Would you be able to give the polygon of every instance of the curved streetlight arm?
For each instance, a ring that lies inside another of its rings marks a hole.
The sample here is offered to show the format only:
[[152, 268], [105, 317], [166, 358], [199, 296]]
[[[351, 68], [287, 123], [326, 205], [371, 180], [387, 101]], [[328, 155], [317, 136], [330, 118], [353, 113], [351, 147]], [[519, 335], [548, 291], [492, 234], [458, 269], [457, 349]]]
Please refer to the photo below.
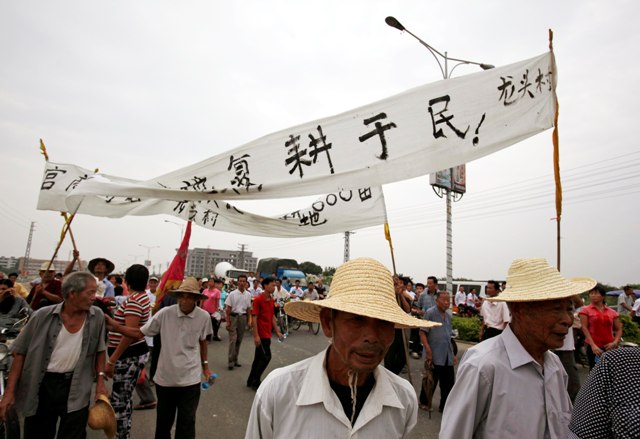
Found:
[[[444, 54], [439, 51], [422, 40], [417, 36], [403, 26], [398, 20], [391, 16], [387, 16], [385, 21], [388, 25], [402, 31], [406, 32], [412, 36], [425, 47], [429, 50], [432, 55], [436, 60], [439, 66], [444, 79], [449, 79], [454, 69], [461, 64], [470, 64], [478, 66], [484, 70], [488, 70], [494, 68], [495, 66], [488, 64], [461, 59], [448, 57], [446, 53]], [[447, 65], [448, 61], [453, 61], [458, 63], [448, 72]], [[444, 68], [438, 57], [439, 55], [445, 62]]]

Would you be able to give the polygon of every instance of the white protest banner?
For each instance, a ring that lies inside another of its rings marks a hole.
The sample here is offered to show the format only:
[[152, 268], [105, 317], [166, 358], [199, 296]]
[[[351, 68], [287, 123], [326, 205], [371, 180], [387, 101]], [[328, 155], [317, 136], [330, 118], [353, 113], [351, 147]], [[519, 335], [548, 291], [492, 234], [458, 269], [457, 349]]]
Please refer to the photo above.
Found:
[[[342, 191], [325, 195], [316, 200], [311, 206], [274, 217], [267, 217], [240, 210], [229, 203], [221, 200], [175, 201], [123, 197], [85, 196], [76, 213], [106, 217], [117, 218], [129, 215], [141, 216], [167, 214], [193, 221], [197, 225], [210, 229], [247, 235], [274, 237], [300, 237], [317, 236], [344, 232], [385, 223], [385, 210], [382, 190], [378, 187]], [[37, 209], [61, 211], [66, 210], [65, 200], [67, 193], [80, 183], [90, 176], [101, 176], [78, 166], [51, 162], [47, 162]], [[122, 184], [127, 184], [128, 180], [110, 176], [105, 177]]]
[[[556, 101], [555, 90], [557, 75], [553, 54], [549, 52], [534, 58], [486, 71], [425, 85], [339, 115], [318, 120], [277, 132], [174, 172], [144, 182], [110, 177], [103, 174], [89, 175], [68, 191], [65, 199], [67, 210], [73, 211], [85, 197], [93, 195], [165, 200], [173, 200], [175, 204], [193, 200], [269, 199], [337, 192], [364, 186], [371, 187], [428, 174], [476, 159], [495, 152], [552, 127]], [[187, 146], [177, 144], [176, 151]]]

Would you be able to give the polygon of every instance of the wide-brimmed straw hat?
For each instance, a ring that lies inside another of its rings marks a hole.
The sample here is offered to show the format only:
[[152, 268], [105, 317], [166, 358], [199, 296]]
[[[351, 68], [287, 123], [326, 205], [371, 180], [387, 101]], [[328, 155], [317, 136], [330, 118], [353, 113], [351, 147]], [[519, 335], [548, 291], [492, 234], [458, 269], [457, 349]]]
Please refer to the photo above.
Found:
[[55, 271], [55, 267], [53, 263], [48, 262], [44, 262], [41, 266], [39, 271]]
[[204, 295], [205, 294], [200, 293], [200, 288], [197, 279], [194, 277], [187, 277], [182, 283], [178, 289], [169, 291], [169, 294], [176, 297], [180, 295], [180, 293], [189, 293], [197, 297], [198, 300], [203, 299], [208, 299], [208, 296]]
[[115, 266], [112, 262], [105, 258], [100, 257], [91, 260], [88, 265], [88, 269], [90, 273], [95, 274], [94, 271], [95, 267], [97, 263], [101, 262], [105, 263], [106, 267], [106, 274], [108, 274], [114, 271], [115, 267]]
[[517, 302], [542, 301], [566, 298], [583, 293], [592, 289], [597, 284], [594, 279], [586, 277], [568, 279], [563, 277], [555, 268], [550, 266], [544, 258], [524, 258], [514, 260], [509, 269], [506, 282], [507, 286], [498, 296], [484, 299], [490, 301]]
[[413, 317], [405, 313], [398, 304], [395, 293], [392, 275], [386, 267], [376, 260], [368, 258], [356, 258], [342, 265], [335, 272], [328, 297], [324, 300], [288, 302], [284, 307], [287, 314], [304, 321], [315, 322], [320, 322], [320, 312], [323, 308], [327, 308], [382, 320], [394, 323], [396, 328], [411, 328], [440, 326], [438, 323]]
[[88, 421], [88, 426], [94, 430], [103, 430], [107, 438], [111, 439], [115, 438], [116, 430], [116, 420], [115, 413], [110, 403], [109, 398], [105, 395], [99, 395], [93, 407], [89, 410]]

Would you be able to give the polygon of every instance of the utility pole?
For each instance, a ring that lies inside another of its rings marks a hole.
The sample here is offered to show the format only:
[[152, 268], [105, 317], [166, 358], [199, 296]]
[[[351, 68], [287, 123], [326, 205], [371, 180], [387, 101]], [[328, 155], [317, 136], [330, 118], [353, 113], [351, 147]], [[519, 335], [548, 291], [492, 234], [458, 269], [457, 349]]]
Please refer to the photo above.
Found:
[[344, 241], [345, 239], [344, 248], [344, 261], [345, 263], [349, 261], [350, 257], [350, 236], [351, 234], [355, 234], [355, 232], [346, 231], [345, 233], [344, 231]]
[[[32, 242], [33, 233], [35, 229], [35, 224], [36, 224], [33, 220], [30, 225], [30, 229], [28, 237], [28, 239], [25, 252], [24, 261], [22, 271], [26, 272], [29, 265], [30, 253], [31, 246]], [[29, 273], [25, 273], [24, 275], [25, 275]], [[22, 277], [23, 273], [21, 273]]]
[[247, 246], [246, 244], [239, 244], [239, 248], [238, 265], [239, 265], [237, 268], [245, 270], [245, 250]]

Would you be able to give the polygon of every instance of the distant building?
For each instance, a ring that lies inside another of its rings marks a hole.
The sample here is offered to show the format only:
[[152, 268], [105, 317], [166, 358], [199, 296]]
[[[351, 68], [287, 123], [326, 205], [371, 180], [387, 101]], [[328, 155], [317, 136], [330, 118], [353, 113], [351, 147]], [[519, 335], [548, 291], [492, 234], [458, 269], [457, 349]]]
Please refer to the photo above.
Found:
[[229, 262], [236, 268], [255, 272], [257, 265], [257, 258], [252, 256], [252, 252], [236, 250], [228, 250], [204, 248], [189, 249], [185, 270], [185, 276], [204, 277], [209, 277], [214, 271], [217, 264], [221, 262]]
[[[28, 262], [25, 267], [25, 258], [21, 256], [18, 260], [18, 267], [17, 271], [20, 275], [31, 279], [37, 277], [39, 273], [40, 268], [42, 264], [49, 261], [49, 259], [41, 259], [29, 258]], [[70, 261], [60, 260], [55, 260], [53, 263], [53, 270], [57, 272], [63, 272], [66, 268]], [[81, 261], [84, 269], [86, 269], [87, 265], [87, 261]], [[79, 267], [76, 265], [76, 270]]]
[[0, 271], [3, 271], [7, 273], [11, 272], [16, 271], [18, 266], [19, 258], [13, 257], [9, 257], [1, 256], [0, 259]]

